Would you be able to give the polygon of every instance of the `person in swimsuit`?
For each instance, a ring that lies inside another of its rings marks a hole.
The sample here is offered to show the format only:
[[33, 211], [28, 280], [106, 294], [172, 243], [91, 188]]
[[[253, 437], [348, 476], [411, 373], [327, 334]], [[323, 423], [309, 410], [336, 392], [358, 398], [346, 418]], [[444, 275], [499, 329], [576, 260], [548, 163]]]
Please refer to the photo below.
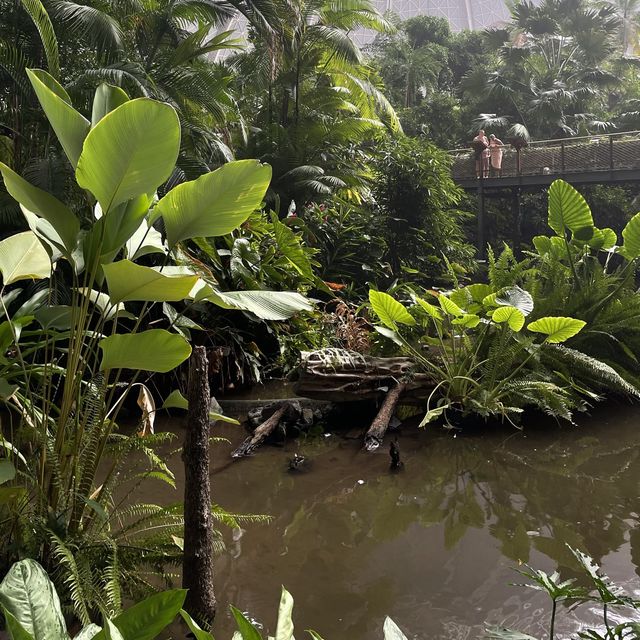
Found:
[[476, 166], [476, 172], [477, 178], [483, 177], [485, 178], [489, 177], [489, 159], [490, 155], [489, 150], [489, 141], [485, 134], [484, 130], [479, 130], [477, 136], [473, 139], [472, 146], [475, 152]]
[[502, 162], [504, 143], [493, 134], [489, 135], [489, 152], [491, 169], [501, 178], [502, 170], [501, 166]]

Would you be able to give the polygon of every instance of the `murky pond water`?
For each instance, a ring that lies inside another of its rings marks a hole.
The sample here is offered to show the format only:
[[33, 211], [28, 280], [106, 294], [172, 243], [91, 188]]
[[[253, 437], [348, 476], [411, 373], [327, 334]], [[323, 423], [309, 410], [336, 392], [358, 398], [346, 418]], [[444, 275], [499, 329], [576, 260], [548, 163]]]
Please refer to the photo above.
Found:
[[[283, 448], [265, 446], [252, 458], [230, 463], [229, 453], [246, 435], [236, 426], [216, 430], [232, 443], [214, 445], [212, 483], [215, 500], [234, 512], [273, 515], [271, 525], [249, 525], [238, 542], [228, 538], [228, 551], [217, 560], [217, 594], [221, 608], [214, 629], [218, 638], [230, 638], [233, 626], [226, 609], [231, 602], [273, 631], [281, 584], [291, 591], [296, 601], [294, 620], [298, 630], [313, 628], [328, 640], [362, 640], [380, 637], [383, 618], [390, 614], [410, 638], [460, 640], [480, 637], [486, 624], [501, 624], [542, 636], [549, 613], [543, 594], [508, 585], [522, 580], [513, 570], [522, 561], [550, 571], [558, 565], [567, 577], [577, 575], [565, 542], [593, 554], [612, 578], [640, 596], [640, 407], [605, 407], [583, 420], [579, 428], [532, 425], [523, 433], [507, 429], [476, 436], [456, 436], [407, 428], [398, 434], [405, 470], [390, 474], [387, 450], [365, 455], [359, 441], [335, 434], [290, 442]], [[573, 612], [561, 610], [559, 631], [568, 633], [600, 618], [597, 611], [584, 606]], [[287, 473], [287, 459], [299, 451], [312, 460], [306, 473]], [[145, 499], [178, 499], [149, 493]], [[173, 466], [181, 477], [178, 458]]]

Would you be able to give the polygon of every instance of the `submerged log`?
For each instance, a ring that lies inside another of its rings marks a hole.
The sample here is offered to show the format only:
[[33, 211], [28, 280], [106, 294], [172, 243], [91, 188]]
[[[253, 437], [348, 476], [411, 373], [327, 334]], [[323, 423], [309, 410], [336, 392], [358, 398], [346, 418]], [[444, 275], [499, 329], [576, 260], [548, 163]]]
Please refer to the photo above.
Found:
[[296, 394], [303, 397], [321, 399], [336, 402], [345, 402], [363, 400], [377, 400], [399, 381], [404, 382], [403, 401], [418, 402], [426, 397], [435, 384], [431, 376], [416, 371], [416, 365], [412, 359], [405, 357], [380, 358], [337, 349], [325, 349], [325, 350], [301, 353], [301, 362], [298, 372], [298, 378], [294, 386]]
[[190, 361], [188, 388], [188, 399], [189, 403], [187, 428], [182, 455], [185, 471], [184, 514], [184, 546], [182, 587], [188, 590], [184, 607], [201, 623], [212, 623], [216, 610], [216, 600], [214, 590], [214, 571], [213, 567], [214, 545], [211, 505], [209, 463], [209, 432], [210, 426], [209, 413], [210, 397], [208, 379], [208, 366], [205, 347], [195, 346]]
[[273, 412], [264, 422], [257, 427], [251, 436], [244, 440], [242, 444], [236, 449], [231, 454], [233, 458], [238, 458], [250, 455], [278, 426], [285, 415], [291, 406], [291, 403], [283, 402], [280, 406], [275, 408]]
[[374, 451], [382, 444], [384, 437], [399, 400], [406, 387], [405, 383], [399, 382], [388, 391], [375, 419], [373, 421], [365, 436], [364, 444], [366, 451]]

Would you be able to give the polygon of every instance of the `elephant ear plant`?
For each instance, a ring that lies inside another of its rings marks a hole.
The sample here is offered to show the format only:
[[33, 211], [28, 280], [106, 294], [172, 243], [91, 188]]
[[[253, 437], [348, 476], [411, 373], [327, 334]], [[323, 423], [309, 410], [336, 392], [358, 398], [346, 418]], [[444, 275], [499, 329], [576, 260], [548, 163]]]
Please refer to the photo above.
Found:
[[[150, 390], [143, 384], [152, 373], [171, 371], [189, 357], [191, 348], [175, 316], [166, 328], [148, 328], [149, 315], [154, 306], [173, 302], [214, 304], [229, 309], [244, 309], [277, 320], [311, 307], [303, 296], [289, 292], [222, 292], [181, 261], [180, 244], [185, 240], [229, 234], [260, 206], [271, 177], [271, 168], [254, 160], [231, 162], [192, 181], [181, 184], [158, 199], [157, 190], [172, 174], [180, 147], [180, 123], [172, 106], [146, 98], [130, 100], [121, 89], [102, 84], [95, 93], [91, 121], [74, 109], [64, 88], [47, 73], [33, 69], [28, 77], [75, 173], [77, 187], [66, 204], [25, 180], [4, 163], [0, 167], [6, 189], [19, 203], [30, 229], [0, 241], [0, 403], [4, 404], [0, 437], [0, 556], [5, 563], [24, 555], [42, 559], [80, 620], [87, 623], [98, 609], [116, 615], [121, 607], [121, 583], [130, 594], [147, 583], [140, 569], [159, 571], [166, 559], [179, 555], [176, 537], [181, 535], [181, 506], [121, 505], [131, 492], [123, 483], [151, 477], [174, 485], [172, 474], [152, 449], [167, 437], [146, 430], [128, 437], [118, 432], [118, 414], [131, 388], [139, 392], [147, 412], [154, 409]], [[125, 462], [136, 451], [149, 463], [127, 472]]]

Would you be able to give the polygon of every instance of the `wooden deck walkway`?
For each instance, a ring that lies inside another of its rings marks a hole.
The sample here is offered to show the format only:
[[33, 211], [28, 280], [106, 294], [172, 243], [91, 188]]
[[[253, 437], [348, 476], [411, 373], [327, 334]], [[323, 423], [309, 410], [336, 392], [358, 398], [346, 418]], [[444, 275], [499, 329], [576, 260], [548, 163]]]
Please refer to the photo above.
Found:
[[[573, 183], [595, 183], [624, 182], [640, 180], [640, 131], [534, 142], [520, 150], [507, 146], [504, 150], [501, 177], [493, 176], [480, 180], [486, 187], [497, 188], [503, 187], [548, 185], [556, 178], [562, 177]], [[452, 173], [454, 180], [465, 189], [478, 189], [473, 151], [469, 149], [458, 149], [449, 152], [453, 158]]]
[[550, 185], [556, 178], [562, 178], [574, 185], [627, 183], [640, 182], [640, 131], [534, 142], [519, 150], [507, 146], [504, 150], [501, 177], [492, 172], [489, 178], [477, 178], [474, 153], [471, 149], [457, 149], [448, 152], [452, 157], [452, 176], [458, 185], [468, 191], [476, 191], [478, 195], [478, 207], [476, 243], [480, 259], [485, 255], [485, 198], [511, 196], [514, 216], [514, 243], [519, 236], [520, 197], [522, 190], [534, 190]]

